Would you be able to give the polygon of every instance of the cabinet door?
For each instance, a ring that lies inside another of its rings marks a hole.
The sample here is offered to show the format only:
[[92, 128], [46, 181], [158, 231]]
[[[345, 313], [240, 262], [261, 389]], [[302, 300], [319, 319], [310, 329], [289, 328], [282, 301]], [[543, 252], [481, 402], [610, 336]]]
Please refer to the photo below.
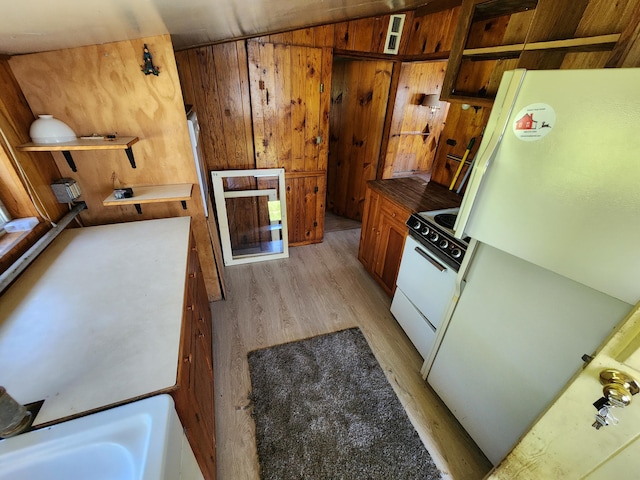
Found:
[[395, 289], [395, 285], [404, 246], [404, 240], [408, 232], [405, 222], [411, 213], [389, 201], [380, 194], [368, 187], [365, 198], [365, 207], [363, 219], [358, 257], [366, 269], [391, 297]]
[[[253, 126], [256, 162], [256, 168], [284, 168], [287, 175], [287, 209], [289, 224], [289, 241], [290, 245], [320, 242], [323, 237], [323, 228], [328, 150], [328, 137], [332, 56], [331, 49], [295, 46], [247, 41]], [[310, 186], [311, 177], [317, 177], [318, 184]]]
[[289, 244], [295, 246], [321, 242], [323, 238], [326, 191], [326, 179], [325, 172], [318, 174], [309, 174], [301, 173], [285, 174], [286, 184], [287, 220]]
[[395, 290], [395, 285], [398, 273], [404, 245], [404, 241], [407, 234], [407, 228], [404, 222], [409, 215], [407, 212], [385, 201], [381, 209], [379, 223], [380, 239], [376, 253], [375, 266], [374, 272], [377, 277], [388, 294], [392, 296]]

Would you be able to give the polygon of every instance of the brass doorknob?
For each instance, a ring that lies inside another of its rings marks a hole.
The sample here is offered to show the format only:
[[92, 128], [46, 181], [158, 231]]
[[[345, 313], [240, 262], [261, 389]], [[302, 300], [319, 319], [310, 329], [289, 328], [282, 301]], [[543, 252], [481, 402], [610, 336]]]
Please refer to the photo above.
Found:
[[633, 395], [637, 394], [640, 390], [639, 386], [635, 379], [629, 375], [616, 369], [606, 369], [599, 374], [600, 382], [603, 386], [603, 394], [613, 406], [623, 407], [630, 404]]

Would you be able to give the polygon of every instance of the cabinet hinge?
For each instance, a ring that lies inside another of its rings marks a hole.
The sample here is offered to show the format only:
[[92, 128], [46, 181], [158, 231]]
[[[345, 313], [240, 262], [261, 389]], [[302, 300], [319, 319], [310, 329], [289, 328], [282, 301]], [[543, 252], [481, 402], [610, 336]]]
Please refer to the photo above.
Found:
[[321, 136], [317, 136], [316, 139], [316, 144], [320, 145], [323, 141], [323, 137]]
[[324, 83], [320, 83], [320, 93], [324, 93]]

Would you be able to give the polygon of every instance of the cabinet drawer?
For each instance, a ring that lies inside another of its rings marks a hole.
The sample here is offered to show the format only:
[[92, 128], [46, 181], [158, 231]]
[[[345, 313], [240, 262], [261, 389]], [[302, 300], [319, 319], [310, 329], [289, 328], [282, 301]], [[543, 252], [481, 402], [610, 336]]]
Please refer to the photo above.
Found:
[[382, 201], [380, 209], [382, 214], [383, 214], [398, 222], [399, 225], [404, 226], [406, 221], [409, 217], [411, 213], [405, 209], [400, 207], [393, 203], [389, 201]]
[[436, 333], [435, 330], [413, 305], [398, 287], [395, 293], [391, 306], [391, 312], [416, 348], [422, 357], [426, 359], [434, 343]]

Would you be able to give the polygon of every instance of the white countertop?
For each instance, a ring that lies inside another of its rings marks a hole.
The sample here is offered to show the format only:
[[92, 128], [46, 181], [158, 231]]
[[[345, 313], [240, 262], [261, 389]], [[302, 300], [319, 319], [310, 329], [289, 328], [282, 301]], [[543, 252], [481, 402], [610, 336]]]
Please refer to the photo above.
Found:
[[19, 402], [25, 404], [45, 399], [34, 425], [40, 425], [172, 387], [176, 381], [189, 242], [190, 216], [65, 230], [0, 298], [0, 384]]

